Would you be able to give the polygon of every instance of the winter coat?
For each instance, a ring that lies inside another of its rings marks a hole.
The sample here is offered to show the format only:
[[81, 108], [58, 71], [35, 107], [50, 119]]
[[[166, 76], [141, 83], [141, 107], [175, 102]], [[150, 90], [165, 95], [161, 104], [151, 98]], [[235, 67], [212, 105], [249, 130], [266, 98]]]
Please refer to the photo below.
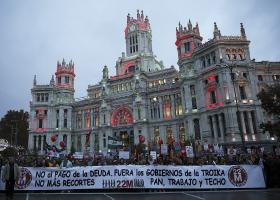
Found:
[[[3, 182], [6, 182], [4, 181], [9, 180], [10, 176], [10, 165], [8, 162], [7, 164], [3, 166], [1, 176]], [[20, 174], [19, 166], [15, 163], [14, 164], [14, 180], [17, 180], [19, 178]]]

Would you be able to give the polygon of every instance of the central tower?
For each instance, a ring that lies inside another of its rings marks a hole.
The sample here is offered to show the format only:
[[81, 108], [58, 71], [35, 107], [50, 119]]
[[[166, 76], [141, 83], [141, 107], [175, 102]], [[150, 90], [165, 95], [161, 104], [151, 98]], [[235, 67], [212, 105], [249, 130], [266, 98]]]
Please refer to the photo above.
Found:
[[135, 55], [136, 54], [141, 53], [149, 55], [153, 55], [152, 48], [152, 37], [150, 25], [149, 21], [148, 16], [144, 17], [143, 11], [141, 11], [141, 16], [138, 9], [137, 13], [137, 17], [135, 20], [132, 16], [131, 18], [129, 13], [127, 16], [127, 25], [125, 29], [126, 48], [126, 52], [127, 56]]
[[162, 63], [156, 60], [152, 50], [152, 33], [148, 16], [144, 16], [143, 10], [141, 11], [141, 15], [138, 9], [136, 18], [131, 17], [129, 13], [127, 16], [127, 23], [125, 29], [126, 53], [123, 52], [121, 57], [117, 60], [116, 67], [116, 77], [121, 77], [127, 75], [132, 75], [136, 72], [144, 71], [149, 72], [155, 71], [164, 68]]

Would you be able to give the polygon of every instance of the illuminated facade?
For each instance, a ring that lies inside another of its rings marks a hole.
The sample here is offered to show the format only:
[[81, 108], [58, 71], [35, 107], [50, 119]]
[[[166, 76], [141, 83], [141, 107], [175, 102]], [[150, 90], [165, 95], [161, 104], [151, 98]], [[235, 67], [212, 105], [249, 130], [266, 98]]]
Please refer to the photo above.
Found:
[[[44, 142], [58, 144], [63, 141], [69, 153], [72, 146], [76, 151], [95, 150], [107, 150], [111, 148], [111, 143], [107, 138], [114, 138], [123, 142], [117, 148], [121, 149], [132, 150], [142, 136], [146, 137], [145, 142], [151, 148], [163, 143], [174, 143], [183, 144], [187, 140], [193, 139], [202, 142], [230, 144], [235, 143], [240, 143], [240, 129], [247, 144], [257, 142], [267, 143], [270, 138], [259, 129], [259, 124], [269, 119], [260, 108], [260, 103], [255, 96], [261, 89], [263, 83], [278, 80], [280, 72], [280, 63], [262, 62], [255, 62], [250, 59], [249, 44], [242, 23], [239, 36], [223, 36], [214, 22], [213, 39], [203, 43], [198, 24], [193, 27], [191, 21], [184, 27], [180, 24], [176, 31], [176, 45], [178, 53], [178, 61], [179, 71], [173, 67], [165, 68], [162, 62], [157, 60], [153, 54], [151, 29], [148, 17], [141, 13], [137, 12], [136, 20], [128, 14], [125, 32], [126, 50], [116, 62], [116, 75], [109, 77], [108, 67], [104, 66], [102, 80], [97, 84], [88, 86], [86, 98], [74, 99], [74, 64], [71, 60], [68, 64], [64, 61], [57, 63], [56, 77], [53, 77], [48, 85], [37, 85], [35, 76], [32, 91], [32, 100], [30, 104], [30, 122], [29, 149], [43, 149]], [[237, 104], [240, 111], [240, 123], [237, 122]], [[232, 65], [233, 74], [229, 73]], [[269, 73], [265, 68], [269, 68]], [[234, 86], [236, 94], [235, 99]]]

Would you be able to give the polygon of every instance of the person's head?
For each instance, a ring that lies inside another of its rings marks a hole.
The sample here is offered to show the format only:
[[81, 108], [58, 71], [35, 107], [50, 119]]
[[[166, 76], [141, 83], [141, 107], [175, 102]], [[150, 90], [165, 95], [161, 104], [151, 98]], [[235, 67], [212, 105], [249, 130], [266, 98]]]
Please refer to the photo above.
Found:
[[14, 157], [9, 157], [9, 159], [8, 159], [10, 164], [14, 164], [15, 160]]

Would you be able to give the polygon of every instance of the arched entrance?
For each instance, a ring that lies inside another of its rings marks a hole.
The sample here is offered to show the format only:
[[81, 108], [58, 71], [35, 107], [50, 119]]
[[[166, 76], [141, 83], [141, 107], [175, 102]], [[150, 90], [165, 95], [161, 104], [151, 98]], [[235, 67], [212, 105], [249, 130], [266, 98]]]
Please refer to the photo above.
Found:
[[118, 146], [118, 149], [122, 149], [124, 150], [131, 151], [133, 146], [134, 146], [134, 141], [133, 122], [133, 118], [132, 111], [129, 107], [125, 106], [121, 106], [117, 108], [112, 112], [110, 121], [113, 128], [112, 130], [113, 132], [113, 137], [117, 140], [121, 140], [122, 142], [122, 146]]

